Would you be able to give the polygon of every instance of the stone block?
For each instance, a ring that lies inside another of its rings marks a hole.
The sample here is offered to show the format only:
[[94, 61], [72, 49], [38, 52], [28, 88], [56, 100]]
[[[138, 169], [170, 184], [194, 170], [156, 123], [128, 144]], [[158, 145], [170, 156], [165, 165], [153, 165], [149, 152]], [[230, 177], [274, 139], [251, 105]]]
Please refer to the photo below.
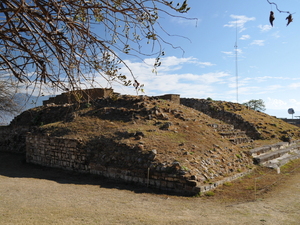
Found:
[[138, 182], [142, 184], [145, 183], [145, 179], [141, 177], [139, 177]]
[[149, 179], [149, 183], [151, 186], [155, 186], [155, 180], [153, 179]]
[[167, 187], [167, 183], [168, 182], [164, 181], [159, 182], [161, 183], [161, 187], [163, 188]]
[[195, 187], [197, 186], [197, 182], [194, 180], [188, 180], [186, 183], [188, 186]]
[[155, 180], [155, 186], [158, 188], [162, 187], [161, 186], [161, 181], [159, 180]]
[[168, 181], [166, 187], [172, 189], [176, 188], [175, 187], [174, 182], [172, 182]]

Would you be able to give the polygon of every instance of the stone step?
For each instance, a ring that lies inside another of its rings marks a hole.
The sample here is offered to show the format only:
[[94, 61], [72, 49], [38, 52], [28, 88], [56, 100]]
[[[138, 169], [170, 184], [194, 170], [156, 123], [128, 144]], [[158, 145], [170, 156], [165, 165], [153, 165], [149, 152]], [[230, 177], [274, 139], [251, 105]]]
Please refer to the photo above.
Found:
[[252, 142], [252, 139], [248, 137], [237, 137], [235, 138], [230, 138], [229, 141], [234, 144], [241, 144], [248, 143]]
[[275, 159], [270, 160], [264, 163], [263, 162], [263, 166], [270, 168], [276, 169], [279, 168], [284, 165], [293, 160], [300, 158], [300, 151], [299, 149], [295, 149], [290, 152], [283, 155], [282, 156]]
[[246, 131], [242, 131], [238, 129], [235, 129], [233, 125], [227, 124], [209, 124], [207, 125], [215, 129], [216, 133], [217, 132], [223, 137], [227, 139], [233, 144], [241, 144], [248, 143], [252, 142], [252, 140], [248, 135], [247, 137]]
[[269, 161], [276, 159], [278, 159], [284, 156], [284, 155], [288, 155], [287, 156], [292, 154], [300, 149], [300, 146], [298, 145], [292, 145], [292, 146], [281, 149], [273, 150], [268, 152], [261, 155], [259, 155], [253, 158], [253, 159], [254, 164], [259, 164], [261, 165]]
[[226, 138], [239, 137], [248, 137], [245, 132], [241, 131], [240, 131], [236, 130], [238, 131], [226, 132], [219, 132], [219, 134]]
[[272, 151], [274, 151], [285, 148], [290, 145], [288, 142], [281, 142], [279, 143], [278, 143], [270, 145], [260, 147], [252, 149], [248, 152], [249, 155], [253, 157], [255, 157], [259, 155], [264, 154], [267, 152]]
[[227, 131], [219, 132], [219, 134], [230, 141], [231, 143], [236, 145], [239, 144], [249, 143], [253, 141], [252, 140], [251, 138], [247, 136], [245, 131], [237, 130], [239, 129], [235, 129], [231, 131]]
[[217, 130], [216, 131], [220, 132], [223, 131], [230, 131], [234, 130], [234, 126], [233, 125], [225, 124], [209, 124], [207, 125], [213, 128]]

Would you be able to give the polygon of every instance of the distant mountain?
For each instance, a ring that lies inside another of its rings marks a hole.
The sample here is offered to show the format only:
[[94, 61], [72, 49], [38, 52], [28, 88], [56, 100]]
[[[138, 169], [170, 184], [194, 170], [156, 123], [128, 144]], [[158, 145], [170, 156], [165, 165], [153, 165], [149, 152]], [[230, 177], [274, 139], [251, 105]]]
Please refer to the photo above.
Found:
[[17, 97], [22, 103], [21, 102], [22, 111], [24, 111], [28, 109], [40, 106], [42, 106], [43, 102], [44, 101], [50, 99], [48, 98], [53, 96], [52, 95], [44, 96], [30, 96], [27, 94], [19, 93], [18, 92]]
[[[20, 104], [21, 110], [20, 114], [21, 113], [31, 108], [36, 108], [34, 107], [42, 106], [44, 101], [49, 99], [49, 97], [53, 97], [53, 95], [43, 96], [34, 96], [22, 93], [17, 93], [16, 96], [16, 100], [17, 98]], [[0, 125], [8, 125], [10, 122], [15, 116], [13, 115], [6, 115], [3, 119], [3, 121], [0, 121]]]

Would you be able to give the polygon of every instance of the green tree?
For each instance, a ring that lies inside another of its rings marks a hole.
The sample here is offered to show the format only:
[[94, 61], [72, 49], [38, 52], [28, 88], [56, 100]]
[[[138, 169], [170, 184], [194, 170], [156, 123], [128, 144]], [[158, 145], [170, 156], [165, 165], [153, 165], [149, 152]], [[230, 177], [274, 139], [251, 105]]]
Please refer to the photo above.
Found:
[[244, 105], [251, 109], [259, 111], [264, 111], [266, 110], [264, 102], [262, 99], [258, 99], [260, 100], [251, 100], [245, 103], [242, 104]]
[[[177, 48], [161, 36], [162, 32], [170, 36], [160, 24], [160, 16], [184, 17], [180, 15], [187, 12], [189, 8], [186, 0], [177, 4], [163, 0], [112, 0], [108, 1], [97, 0], [0, 0], [0, 15], [5, 19], [0, 20], [0, 73], [7, 74], [26, 85], [41, 84], [62, 90], [78, 89], [84, 84], [94, 85], [96, 76], [102, 75], [107, 81], [115, 81], [120, 82], [124, 85], [134, 85], [136, 89], [141, 87], [129, 68], [121, 57], [121, 53], [134, 55], [138, 57], [145, 56], [154, 56], [156, 60], [154, 69], [160, 65], [160, 58], [164, 53], [161, 46], [168, 44], [175, 48]], [[121, 67], [127, 68], [133, 77], [129, 78], [119, 72]], [[144, 52], [143, 46], [149, 44], [151, 47], [149, 52]], [[97, 26], [98, 34], [94, 32], [93, 26]]]

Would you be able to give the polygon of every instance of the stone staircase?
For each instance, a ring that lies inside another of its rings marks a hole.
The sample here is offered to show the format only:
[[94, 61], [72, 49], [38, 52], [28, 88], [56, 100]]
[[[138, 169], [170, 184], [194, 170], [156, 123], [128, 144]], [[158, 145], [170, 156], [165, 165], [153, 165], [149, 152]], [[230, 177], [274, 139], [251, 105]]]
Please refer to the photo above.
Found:
[[209, 126], [215, 129], [215, 131], [219, 133], [222, 136], [227, 139], [232, 143], [236, 145], [239, 144], [243, 144], [252, 142], [252, 138], [248, 137], [245, 131], [242, 131], [238, 129], [235, 129], [233, 125], [227, 124], [210, 124], [207, 126]]
[[281, 142], [276, 144], [264, 146], [252, 149], [249, 151], [249, 155], [253, 157], [253, 161], [255, 165], [256, 164], [267, 167], [276, 169], [284, 165], [290, 161], [293, 160], [300, 158], [300, 141], [295, 141], [291, 143], [287, 142]]

